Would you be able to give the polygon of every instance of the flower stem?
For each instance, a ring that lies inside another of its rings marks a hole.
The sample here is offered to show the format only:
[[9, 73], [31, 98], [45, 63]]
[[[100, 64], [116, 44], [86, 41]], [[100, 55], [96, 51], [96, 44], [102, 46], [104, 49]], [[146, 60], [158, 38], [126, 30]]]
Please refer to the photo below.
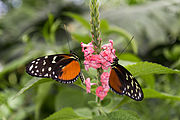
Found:
[[[101, 50], [102, 39], [101, 41], [100, 36], [100, 26], [99, 11], [99, 5], [98, 0], [91, 0], [90, 3], [90, 22], [91, 30], [92, 38], [93, 42], [92, 43], [94, 47], [94, 49], [96, 53], [96, 54], [100, 54]], [[103, 72], [103, 69], [102, 68], [98, 68], [97, 71], [97, 83], [99, 87], [100, 85], [100, 77]], [[99, 100], [97, 96], [96, 97], [96, 101], [100, 106], [101, 104], [100, 98]], [[101, 113], [100, 111], [102, 110], [99, 110], [99, 113]]]
[[101, 50], [101, 46], [100, 31], [100, 26], [99, 11], [99, 4], [97, 0], [91, 0], [90, 3], [90, 18], [91, 16], [90, 20], [91, 32], [93, 41], [94, 49], [97, 53], [98, 54], [99, 54]]

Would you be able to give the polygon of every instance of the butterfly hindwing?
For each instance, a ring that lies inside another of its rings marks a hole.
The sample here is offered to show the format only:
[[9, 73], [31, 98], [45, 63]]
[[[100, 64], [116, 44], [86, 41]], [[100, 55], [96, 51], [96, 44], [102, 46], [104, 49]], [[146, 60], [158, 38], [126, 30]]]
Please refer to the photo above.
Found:
[[63, 83], [72, 83], [79, 77], [81, 69], [80, 71], [80, 65], [78, 61], [73, 58], [69, 58], [71, 59], [65, 59], [62, 61], [59, 62], [59, 64], [58, 62], [54, 68], [55, 74], [57, 76], [53, 76], [52, 78]]
[[78, 61], [76, 57], [72, 54], [55, 54], [57, 55], [52, 55], [41, 57], [38, 58], [32, 61], [28, 64], [27, 64], [26, 68], [26, 72], [32, 76], [40, 77], [45, 78], [51, 78], [57, 81], [64, 83], [73, 83], [78, 77], [80, 73], [80, 66]]
[[112, 67], [109, 81], [110, 88], [115, 92], [119, 94], [124, 94], [137, 101], [141, 101], [142, 100], [144, 96], [143, 97], [143, 92], [138, 82], [137, 81], [127, 69], [122, 66], [118, 64], [117, 64]]

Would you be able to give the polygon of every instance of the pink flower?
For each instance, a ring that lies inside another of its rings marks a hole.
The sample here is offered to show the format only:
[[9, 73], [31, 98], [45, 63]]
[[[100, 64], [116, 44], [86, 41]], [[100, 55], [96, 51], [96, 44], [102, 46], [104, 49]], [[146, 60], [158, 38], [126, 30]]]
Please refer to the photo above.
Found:
[[103, 90], [108, 92], [109, 90], [109, 82], [108, 84], [110, 73], [106, 72], [103, 72], [101, 75], [101, 80], [100, 80], [102, 84], [102, 87], [105, 89]]
[[101, 86], [99, 86], [96, 90], [96, 95], [101, 99], [99, 100], [103, 100], [106, 95], [107, 95], [107, 91], [104, 91], [104, 88]]
[[107, 72], [103, 72], [101, 75], [101, 82], [104, 83], [108, 83], [110, 74]]
[[87, 93], [91, 93], [91, 87], [92, 85], [96, 85], [96, 83], [92, 83], [90, 82], [90, 78], [87, 78], [85, 81], [86, 87], [86, 91]]
[[[87, 44], [81, 43], [82, 51], [83, 53], [84, 51], [84, 61], [85, 69], [88, 71], [89, 68], [93, 68], [95, 69], [103, 67], [101, 68], [105, 70], [107, 70], [110, 66], [111, 68], [111, 63], [112, 63], [114, 58], [116, 57], [115, 54], [115, 49], [113, 49], [113, 40], [109, 40], [109, 43], [105, 44], [100, 48], [102, 49], [100, 53], [101, 54], [96, 54], [94, 50], [93, 44], [92, 43], [93, 41]], [[103, 72], [101, 76], [101, 85], [103, 86], [99, 86], [96, 90], [96, 95], [102, 100], [103, 100], [109, 90], [109, 85], [108, 83], [110, 74], [107, 72]], [[90, 79], [88, 77], [85, 82], [86, 86], [86, 90], [88, 94], [89, 93], [92, 91], [90, 91], [92, 83], [90, 83]], [[102, 39], [97, 39], [100, 40]], [[93, 35], [92, 37], [94, 37]]]
[[85, 81], [86, 87], [86, 92], [89, 93], [91, 92], [90, 88], [91, 90], [90, 79], [91, 78], [87, 78]]
[[88, 56], [88, 55], [93, 53], [94, 51], [92, 42], [91, 42], [87, 44], [85, 44], [81, 42], [82, 52], [84, 52], [84, 56]]

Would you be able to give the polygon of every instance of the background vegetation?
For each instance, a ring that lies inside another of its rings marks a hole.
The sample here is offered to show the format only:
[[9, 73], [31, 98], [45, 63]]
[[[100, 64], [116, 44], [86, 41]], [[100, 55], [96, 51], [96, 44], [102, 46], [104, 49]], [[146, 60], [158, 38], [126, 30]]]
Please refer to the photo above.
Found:
[[[34, 120], [44, 119], [51, 120], [58, 116], [62, 117], [61, 119], [107, 119], [139, 119], [152, 120], [167, 119], [176, 120], [180, 119], [180, 89], [179, 85], [180, 75], [178, 70], [180, 69], [180, 1], [176, 0], [101, 0], [100, 10], [101, 26], [101, 36], [105, 44], [110, 39], [114, 39], [114, 46], [117, 51], [118, 56], [127, 44], [129, 39], [134, 35], [134, 40], [124, 53], [119, 56], [120, 60], [120, 64], [124, 65], [129, 70], [136, 76], [142, 87], [146, 98], [141, 102], [136, 102], [124, 96], [119, 96], [110, 92], [104, 101], [102, 101], [103, 109], [109, 114], [106, 116], [97, 116], [95, 104], [91, 101], [95, 99], [94, 94], [87, 94], [83, 88], [79, 87], [79, 79], [74, 85], [67, 85], [59, 83], [50, 79], [39, 79], [28, 75], [25, 71], [25, 64], [29, 61], [40, 56], [61, 53], [69, 53], [69, 49], [66, 41], [72, 36], [70, 43], [71, 49], [76, 52], [83, 62], [83, 55], [81, 51], [80, 42], [88, 43], [91, 39], [90, 37], [89, 14], [89, 1], [83, 0], [0, 0], [0, 119], [7, 120]], [[82, 69], [86, 77], [94, 78], [94, 71], [86, 72], [82, 64]], [[68, 27], [69, 34], [65, 35], [64, 24]], [[111, 117], [116, 115], [116, 118]]]

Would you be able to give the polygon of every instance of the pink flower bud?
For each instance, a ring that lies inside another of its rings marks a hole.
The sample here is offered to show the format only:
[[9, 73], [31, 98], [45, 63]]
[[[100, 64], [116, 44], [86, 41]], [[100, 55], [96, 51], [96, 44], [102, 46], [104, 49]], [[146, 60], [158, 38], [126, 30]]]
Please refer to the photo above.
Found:
[[99, 100], [103, 100], [106, 95], [107, 95], [107, 91], [104, 91], [104, 88], [101, 86], [99, 86], [96, 90], [96, 95], [101, 99]]

